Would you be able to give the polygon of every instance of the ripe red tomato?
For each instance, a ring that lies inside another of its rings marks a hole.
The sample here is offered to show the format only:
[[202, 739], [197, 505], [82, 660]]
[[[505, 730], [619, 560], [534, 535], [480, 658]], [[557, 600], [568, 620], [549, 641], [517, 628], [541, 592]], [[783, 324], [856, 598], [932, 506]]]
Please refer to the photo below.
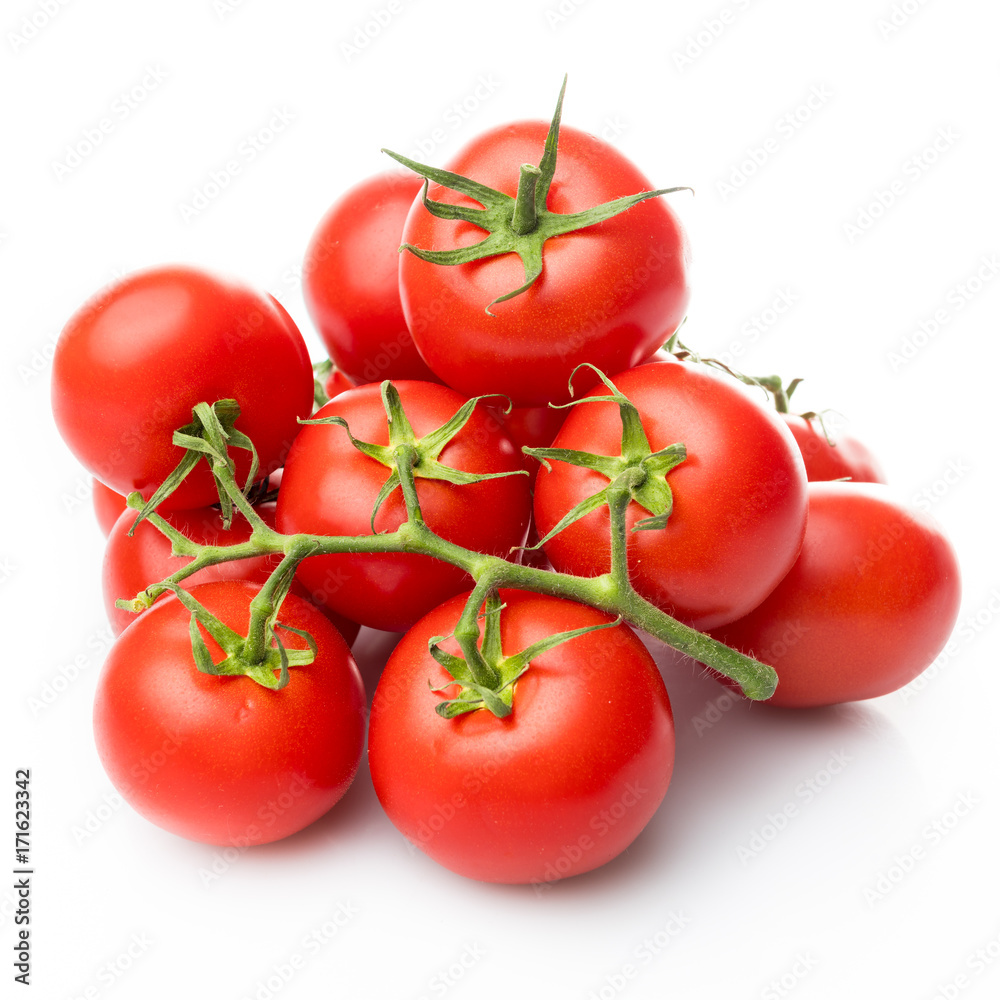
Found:
[[[133, 274], [93, 297], [69, 320], [58, 341], [53, 362], [52, 403], [57, 426], [69, 447], [88, 470], [112, 489], [124, 495], [137, 490], [147, 499], [183, 457], [183, 450], [171, 443], [174, 430], [191, 423], [194, 404], [233, 397], [242, 409], [236, 426], [256, 444], [263, 476], [279, 467], [298, 429], [297, 418], [310, 415], [313, 397], [312, 367], [302, 336], [280, 304], [242, 284], [187, 267], [159, 267]], [[202, 461], [164, 503], [164, 510], [209, 506], [218, 496], [208, 465]], [[240, 481], [250, 470], [250, 452], [232, 448]]]
[[413, 175], [388, 172], [367, 179], [343, 194], [324, 216], [308, 244], [303, 270], [303, 290], [306, 306], [333, 361], [357, 384], [387, 379], [437, 380], [419, 356], [403, 316], [398, 287], [399, 252], [404, 220], [423, 182]]
[[[136, 810], [156, 825], [192, 840], [245, 847], [285, 838], [318, 819], [339, 800], [353, 780], [363, 748], [365, 697], [360, 675], [346, 643], [318, 609], [291, 593], [280, 608], [279, 622], [309, 632], [319, 647], [312, 664], [292, 667], [288, 684], [280, 690], [268, 690], [245, 676], [211, 676], [195, 667], [189, 633], [189, 613], [175, 596], [155, 605], [121, 635], [108, 653], [98, 684], [94, 710], [95, 737], [99, 756], [114, 786]], [[258, 588], [246, 582], [229, 580], [193, 587], [191, 594], [232, 629], [245, 632], [249, 618], [249, 603]], [[279, 628], [278, 634], [287, 648], [306, 648], [305, 639]], [[215, 663], [222, 659], [221, 649], [202, 631]]]
[[[657, 667], [636, 635], [625, 624], [576, 637], [536, 657], [515, 684], [512, 713], [502, 720], [483, 708], [448, 720], [435, 713], [435, 705], [450, 693], [431, 690], [452, 680], [428, 652], [429, 638], [453, 632], [468, 595], [462, 595], [433, 610], [403, 637], [384, 669], [373, 700], [369, 732], [369, 761], [374, 788], [389, 818], [405, 837], [443, 866], [468, 877], [502, 883], [544, 883], [590, 870], [611, 860], [630, 845], [660, 805], [671, 778], [675, 739], [670, 703]], [[557, 598], [516, 591], [502, 591], [501, 642], [504, 654], [512, 655], [549, 635], [612, 620], [592, 608]], [[457, 654], [458, 644], [449, 639], [442, 647]]]
[[855, 482], [871, 482], [885, 484], [886, 478], [876, 458], [863, 443], [848, 435], [828, 436], [816, 419], [807, 419], [800, 415], [785, 412], [782, 416], [795, 438], [803, 457], [809, 482], [827, 481], [848, 478]]
[[[762, 601], [794, 564], [805, 529], [806, 482], [802, 459], [788, 430], [778, 416], [750, 399], [734, 382], [703, 368], [676, 362], [642, 366], [612, 377], [614, 384], [637, 407], [653, 452], [678, 442], [686, 445], [688, 458], [666, 475], [673, 494], [673, 509], [664, 529], [631, 531], [632, 525], [650, 515], [633, 500], [628, 509], [628, 554], [632, 583], [642, 596], [688, 624], [703, 630], [740, 617]], [[610, 569], [610, 516], [605, 505], [568, 527], [545, 543], [545, 552], [557, 570], [592, 577]], [[578, 503], [607, 485], [608, 480], [595, 471], [553, 460], [550, 472], [543, 467], [536, 478], [534, 508], [538, 533], [543, 537]], [[553, 446], [610, 455], [620, 454], [622, 429], [618, 406], [612, 402], [581, 403], [570, 410]], [[603, 385], [589, 395], [607, 394]]]
[[92, 481], [92, 502], [95, 515], [99, 526], [104, 536], [108, 537], [117, 519], [126, 508], [126, 498], [103, 484], [95, 477]]
[[[363, 625], [390, 631], [402, 631], [443, 600], [470, 586], [469, 576], [457, 567], [421, 555], [394, 553], [390, 554], [339, 554], [308, 557], [300, 566], [297, 577], [309, 589], [314, 600]], [[378, 493], [390, 475], [390, 469], [354, 448], [343, 428], [332, 425], [304, 426], [288, 455], [278, 499], [277, 524], [281, 532], [338, 535], [371, 535], [370, 519]], [[468, 549], [505, 556], [524, 541], [531, 512], [528, 476], [516, 475], [458, 487], [440, 480], [416, 478], [417, 492], [426, 524], [447, 539]], [[466, 425], [439, 455], [443, 464], [473, 473], [507, 472], [521, 468], [519, 456], [495, 419], [478, 405]], [[378, 384], [371, 383], [340, 394], [317, 412], [316, 418], [337, 415], [345, 418], [356, 440], [387, 445], [388, 427]], [[412, 381], [394, 382], [413, 430], [419, 438], [445, 423], [467, 400], [441, 384]], [[398, 489], [382, 504], [374, 525], [378, 532], [395, 530], [405, 519], [405, 505]]]
[[[637, 365], [666, 341], [683, 319], [689, 295], [687, 277], [689, 251], [684, 231], [663, 198], [652, 198], [596, 225], [547, 240], [542, 250], [544, 267], [540, 277], [523, 293], [485, 309], [492, 301], [525, 283], [525, 267], [515, 252], [452, 267], [429, 263], [405, 251], [399, 261], [400, 294], [407, 324], [422, 356], [438, 377], [467, 396], [495, 392], [507, 394], [519, 407], [566, 401], [568, 376], [580, 362], [590, 362], [608, 373]], [[584, 132], [563, 126], [559, 134], [557, 165], [546, 204], [553, 212], [574, 213], [623, 196], [655, 189], [641, 172], [612, 146]], [[521, 164], [540, 162], [548, 127], [545, 122], [524, 121], [489, 130], [464, 148], [446, 168], [515, 197]], [[415, 200], [403, 232], [404, 241], [429, 251], [465, 246], [484, 240], [485, 232], [470, 222], [439, 219]], [[428, 194], [433, 199], [478, 208], [471, 198], [431, 183]], [[585, 388], [585, 375], [576, 386]]]
[[[134, 621], [138, 615], [114, 606], [117, 598], [132, 598], [151, 584], [160, 581], [187, 564], [188, 557], [172, 556], [170, 540], [149, 521], [141, 522], [130, 537], [129, 532], [136, 518], [136, 511], [128, 510], [120, 516], [110, 532], [103, 561], [102, 582], [105, 607], [113, 631], [118, 635]], [[224, 528], [221, 511], [213, 507], [167, 512], [163, 515], [170, 524], [192, 541], [206, 545], [231, 545], [247, 541], [251, 534], [250, 523], [235, 510], [229, 530]], [[227, 579], [241, 579], [262, 585], [280, 562], [280, 555], [266, 555], [209, 566], [188, 577], [184, 583], [186, 589], [204, 583]], [[324, 609], [349, 645], [356, 638], [359, 628], [357, 624]], [[275, 502], [258, 504], [256, 510], [267, 525], [275, 527]], [[304, 598], [308, 597], [306, 589], [296, 581], [292, 590]], [[157, 600], [166, 600], [170, 595], [165, 595]]]
[[810, 483], [808, 524], [800, 556], [790, 572], [765, 601], [746, 616], [712, 632], [716, 638], [773, 666], [778, 674], [778, 688], [768, 703], [788, 707], [808, 707], [876, 697], [901, 688], [925, 669], [943, 648], [954, 626], [960, 603], [960, 575], [956, 557], [949, 542], [929, 517], [897, 504], [882, 484]]

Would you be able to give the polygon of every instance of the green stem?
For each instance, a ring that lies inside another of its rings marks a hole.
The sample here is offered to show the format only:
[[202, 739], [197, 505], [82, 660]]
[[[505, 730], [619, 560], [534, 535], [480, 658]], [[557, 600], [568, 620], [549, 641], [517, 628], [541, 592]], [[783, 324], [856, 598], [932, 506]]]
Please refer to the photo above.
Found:
[[518, 236], [526, 235], [535, 230], [538, 224], [538, 219], [536, 209], [536, 190], [541, 173], [540, 167], [528, 163], [521, 166], [517, 192], [511, 222], [511, 227]]

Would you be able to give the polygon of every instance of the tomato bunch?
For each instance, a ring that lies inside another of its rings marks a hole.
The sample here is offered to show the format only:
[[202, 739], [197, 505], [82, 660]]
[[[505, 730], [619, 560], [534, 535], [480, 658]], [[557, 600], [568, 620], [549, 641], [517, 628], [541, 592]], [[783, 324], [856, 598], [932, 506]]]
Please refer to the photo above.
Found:
[[[103, 574], [107, 613], [118, 636], [99, 679], [93, 720], [98, 751], [111, 780], [136, 810], [163, 828], [198, 841], [249, 846], [288, 836], [320, 817], [348, 790], [366, 746], [374, 789], [391, 823], [435, 861], [472, 879], [540, 885], [601, 866], [633, 843], [666, 798], [674, 764], [674, 724], [667, 688], [641, 636], [647, 632], [702, 662], [722, 683], [779, 707], [808, 707], [883, 695], [911, 681], [944, 647], [959, 610], [959, 565], [939, 527], [894, 501], [877, 461], [858, 440], [832, 437], [829, 418], [787, 411], [792, 387], [718, 370], [676, 340], [689, 299], [687, 235], [660, 189], [607, 143], [561, 124], [562, 92], [551, 122], [516, 121], [476, 138], [444, 169], [391, 155], [412, 172], [377, 175], [348, 190], [325, 214], [305, 252], [303, 298], [328, 358], [313, 366], [303, 333], [273, 298], [230, 278], [183, 266], [150, 267], [98, 293], [69, 320], [55, 352], [52, 389], [56, 425], [94, 480], [94, 506], [108, 539]], [[349, 646], [361, 627], [403, 633], [368, 700]]]

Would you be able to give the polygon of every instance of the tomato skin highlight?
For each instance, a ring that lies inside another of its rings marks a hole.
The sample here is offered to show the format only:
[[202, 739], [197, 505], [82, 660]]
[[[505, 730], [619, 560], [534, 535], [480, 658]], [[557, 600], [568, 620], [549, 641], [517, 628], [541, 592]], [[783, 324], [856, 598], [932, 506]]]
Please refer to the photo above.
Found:
[[[404, 836], [440, 864], [461, 875], [489, 882], [542, 884], [599, 867], [628, 847], [652, 817], [666, 793], [673, 767], [675, 735], [669, 699], [658, 670], [638, 637], [625, 625], [580, 636], [537, 657], [516, 684], [512, 714], [501, 720], [484, 709], [446, 721], [433, 708], [443, 696], [430, 689], [451, 679], [427, 652], [428, 638], [452, 633], [468, 595], [460, 595], [432, 611], [404, 636], [387, 663], [374, 696], [370, 719], [368, 756], [374, 788], [388, 816]], [[562, 599], [516, 591], [502, 591], [501, 635], [504, 652], [510, 655], [555, 632], [613, 620], [594, 609]], [[444, 648], [458, 651], [451, 639]]]
[[[386, 631], [403, 631], [440, 602], [470, 586], [470, 578], [462, 569], [427, 556], [407, 553], [375, 554], [343, 554], [309, 556], [299, 567], [297, 577], [309, 590], [313, 600], [360, 624]], [[286, 461], [278, 501], [276, 524], [281, 532], [371, 536], [371, 514], [380, 489], [390, 475], [390, 469], [353, 448], [343, 428], [331, 425], [304, 426]], [[515, 475], [463, 486], [417, 477], [416, 487], [424, 521], [444, 538], [469, 549], [507, 557], [511, 548], [523, 544], [530, 518], [530, 483], [527, 475]], [[440, 462], [472, 473], [509, 472], [521, 468], [520, 457], [494, 414], [480, 404], [459, 434], [441, 451]], [[372, 383], [341, 393], [315, 414], [317, 418], [336, 414], [346, 419], [355, 439], [387, 445], [388, 428], [379, 385]], [[402, 380], [394, 383], [416, 436], [422, 436], [443, 425], [467, 400], [441, 384]], [[375, 521], [376, 532], [393, 531], [406, 519], [402, 492], [397, 489], [383, 504]]]
[[878, 697], [901, 688], [928, 667], [947, 642], [957, 619], [961, 594], [960, 573], [955, 551], [931, 518], [896, 503], [891, 492], [881, 484], [818, 482], [809, 485], [809, 518], [801, 553], [791, 571], [766, 600], [746, 616], [711, 632], [716, 638], [775, 667], [779, 686], [767, 703], [785, 707], [810, 707]]
[[[664, 530], [631, 531], [633, 524], [650, 515], [633, 500], [627, 512], [629, 568], [634, 587], [647, 600], [700, 631], [740, 617], [762, 601], [790, 569], [797, 556], [806, 525], [806, 479], [801, 457], [790, 433], [777, 414], [757, 404], [729, 380], [703, 368], [674, 362], [646, 365], [612, 376], [613, 383], [637, 407], [653, 451], [681, 442], [687, 446], [687, 458], [666, 476], [673, 495], [673, 510]], [[554, 536], [543, 547], [556, 570], [592, 577], [610, 569], [610, 516], [605, 505]], [[534, 511], [539, 536], [544, 537], [574, 505], [606, 486], [609, 480], [593, 471], [552, 460], [550, 471], [542, 467], [535, 481]], [[621, 421], [616, 403], [596, 402], [573, 406], [552, 445], [608, 455], [621, 454]], [[606, 394], [603, 385], [589, 395]]]
[[[155, 605], [123, 632], [108, 653], [98, 684], [94, 709], [95, 738], [100, 759], [114, 786], [140, 814], [167, 831], [204, 843], [244, 847], [275, 841], [296, 832], [325, 814], [344, 794], [354, 777], [363, 747], [365, 698], [360, 674], [344, 641], [319, 610], [294, 594], [286, 597], [278, 620], [311, 633], [320, 649], [313, 663], [292, 668], [289, 682], [282, 690], [269, 691], [247, 677], [215, 677], [196, 670], [188, 630], [189, 613], [175, 596]], [[223, 581], [192, 588], [192, 594], [230, 627], [245, 632], [255, 586], [242, 581]], [[282, 642], [289, 648], [305, 648], [304, 639], [279, 629]], [[220, 648], [202, 631], [216, 663], [222, 658]]]
[[413, 175], [387, 172], [366, 179], [345, 192], [327, 211], [311, 238], [305, 255], [303, 289], [306, 306], [321, 338], [335, 364], [355, 383], [379, 382], [386, 378], [438, 381], [418, 353], [404, 319], [398, 288], [398, 260], [404, 222], [410, 207], [423, 182]]
[[[196, 403], [234, 398], [242, 410], [236, 426], [256, 445], [263, 476], [279, 468], [298, 429], [297, 418], [310, 415], [313, 395], [312, 369], [305, 343], [291, 318], [276, 300], [241, 283], [190, 267], [166, 266], [136, 272], [96, 294], [71, 317], [58, 340], [53, 361], [52, 404], [57, 427], [71, 450], [92, 475], [123, 496], [138, 490], [147, 500], [183, 457], [183, 450], [172, 443], [173, 431], [190, 423]], [[164, 510], [208, 506], [219, 496], [208, 465], [201, 461], [162, 506]], [[234, 447], [231, 451], [241, 482], [250, 469], [250, 454]]]
[[[589, 362], [609, 373], [637, 365], [670, 337], [684, 317], [689, 295], [687, 277], [689, 250], [684, 230], [662, 196], [641, 202], [620, 215], [578, 231], [547, 240], [542, 250], [544, 269], [528, 290], [485, 311], [492, 300], [524, 284], [524, 267], [516, 253], [449, 267], [425, 262], [406, 250], [399, 260], [399, 288], [405, 318], [421, 356], [440, 379], [467, 396], [500, 391], [510, 397], [516, 406], [535, 406], [568, 400], [567, 380], [578, 363]], [[584, 132], [564, 125], [560, 131], [557, 164], [547, 206], [559, 213], [574, 213], [622, 196], [655, 189], [645, 176], [614, 147]], [[523, 121], [488, 130], [465, 147], [446, 168], [510, 195], [516, 196], [520, 164], [540, 161], [548, 128], [547, 122]], [[469, 222], [437, 219], [416, 199], [405, 222], [404, 241], [426, 250], [451, 249], [481, 241], [487, 234]], [[429, 198], [477, 208], [471, 199], [431, 183]], [[586, 374], [575, 387], [586, 388]]]
[[782, 416], [795, 438], [803, 457], [809, 482], [830, 481], [847, 478], [855, 482], [868, 482], [885, 484], [887, 480], [879, 462], [866, 446], [856, 439], [848, 435], [832, 436], [832, 444], [816, 421], [804, 419], [801, 415], [787, 413]]

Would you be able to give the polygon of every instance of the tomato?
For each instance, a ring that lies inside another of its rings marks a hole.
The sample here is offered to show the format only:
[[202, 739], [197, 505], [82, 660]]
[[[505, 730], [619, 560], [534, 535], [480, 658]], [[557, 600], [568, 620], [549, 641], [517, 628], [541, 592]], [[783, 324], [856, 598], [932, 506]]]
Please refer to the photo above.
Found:
[[[287, 686], [271, 691], [245, 676], [213, 676], [196, 670], [189, 633], [189, 613], [175, 596], [155, 605], [122, 633], [107, 655], [98, 684], [94, 709], [95, 738], [100, 759], [114, 786], [140, 814], [164, 829], [196, 841], [245, 847], [285, 838], [318, 819], [339, 800], [353, 780], [363, 747], [365, 698], [361, 678], [346, 643], [318, 609], [292, 594], [281, 606], [279, 622], [309, 632], [319, 649], [312, 664], [292, 667]], [[247, 582], [229, 580], [194, 587], [190, 593], [231, 628], [245, 632], [249, 618], [249, 603], [258, 588]], [[303, 638], [279, 628], [277, 632], [286, 648], [306, 648]], [[221, 649], [201, 630], [216, 663], [222, 659]]]
[[[566, 411], [549, 407], [514, 407], [509, 414], [498, 414], [506, 432], [519, 450], [526, 446], [534, 448], [550, 446], [566, 417]], [[537, 472], [539, 464], [536, 459], [522, 453], [522, 461], [533, 477]]]
[[828, 481], [847, 478], [857, 482], [871, 482], [885, 484], [886, 478], [878, 461], [865, 445], [849, 435], [828, 435], [816, 418], [808, 419], [800, 415], [785, 412], [782, 416], [794, 436], [802, 454], [809, 482]]
[[[632, 531], [631, 526], [650, 515], [633, 500], [627, 512], [629, 569], [634, 587], [643, 597], [690, 625], [703, 630], [740, 617], [762, 601], [788, 571], [797, 557], [806, 522], [806, 481], [802, 461], [791, 434], [778, 416], [750, 399], [737, 384], [706, 369], [678, 362], [647, 365], [613, 376], [612, 381], [637, 408], [653, 452], [678, 442], [687, 446], [687, 458], [666, 475], [673, 497], [673, 510], [664, 529]], [[610, 569], [610, 517], [606, 506], [592, 512], [545, 542], [545, 550], [555, 569], [586, 576], [602, 574]], [[543, 467], [536, 478], [534, 506], [537, 529], [543, 538], [568, 511], [609, 483], [598, 472], [552, 460], [550, 472]], [[593, 402], [573, 406], [554, 442], [555, 447], [612, 455], [620, 454], [622, 429], [618, 406], [612, 402]], [[590, 395], [607, 394], [604, 385]]]
[[[280, 304], [242, 284], [188, 267], [158, 267], [129, 275], [90, 300], [69, 320], [57, 343], [53, 362], [52, 401], [56, 423], [66, 443], [85, 467], [106, 485], [124, 495], [139, 490], [147, 500], [183, 457], [183, 450], [172, 443], [173, 431], [191, 423], [194, 404], [234, 398], [242, 410], [236, 426], [255, 443], [264, 475], [279, 467], [298, 429], [297, 418], [310, 415], [313, 397], [312, 367], [302, 336]], [[164, 510], [208, 506], [218, 498], [208, 463], [200, 462], [164, 504]], [[250, 452], [235, 447], [231, 450], [241, 482], [250, 469]]]
[[[470, 586], [468, 574], [456, 567], [425, 556], [406, 553], [346, 554], [310, 556], [299, 567], [298, 577], [309, 589], [314, 600], [361, 624], [388, 631], [402, 631], [443, 600]], [[277, 526], [281, 532], [338, 535], [371, 535], [371, 515], [379, 492], [391, 470], [354, 448], [342, 427], [331, 425], [304, 426], [288, 455], [278, 499]], [[437, 533], [462, 547], [503, 556], [524, 541], [531, 512], [528, 476], [514, 475], [458, 487], [440, 480], [417, 478], [416, 486], [424, 520]], [[442, 464], [473, 473], [509, 472], [521, 468], [519, 456], [495, 418], [478, 405], [467, 423], [439, 455]], [[316, 418], [337, 415], [345, 419], [356, 440], [388, 444], [388, 426], [378, 384], [367, 384], [341, 394], [317, 411]], [[467, 400], [441, 384], [401, 380], [394, 383], [415, 434], [419, 437], [443, 425]], [[375, 522], [376, 532], [394, 531], [405, 519], [405, 505], [398, 489], [382, 504]]]
[[[542, 883], [591, 870], [611, 860], [630, 845], [659, 807], [672, 776], [675, 740], [670, 703], [658, 669], [636, 634], [624, 624], [579, 636], [535, 657], [515, 685], [511, 714], [501, 719], [483, 708], [448, 720], [435, 713], [435, 705], [450, 693], [432, 690], [452, 680], [427, 651], [430, 637], [452, 634], [468, 595], [462, 595], [433, 610], [403, 637], [384, 669], [371, 706], [368, 756], [374, 788], [390, 820], [406, 838], [443, 866], [465, 876], [491, 882]], [[501, 591], [500, 633], [504, 655], [512, 655], [555, 633], [611, 621], [606, 615], [576, 602], [518, 591]], [[458, 645], [450, 639], [442, 647], [457, 655]]]
[[355, 383], [350, 380], [340, 369], [334, 367], [324, 380], [323, 387], [326, 394], [331, 399], [342, 392], [354, 387]]
[[303, 292], [307, 308], [333, 361], [353, 382], [363, 383], [387, 379], [436, 380], [418, 353], [403, 316], [398, 287], [399, 250], [405, 217], [422, 184], [419, 178], [390, 171], [365, 180], [342, 195], [321, 220], [307, 247], [303, 272]]
[[126, 498], [122, 495], [107, 487], [97, 479], [92, 479], [92, 503], [96, 519], [103, 534], [107, 537], [118, 518], [126, 507]]
[[[109, 534], [103, 562], [102, 581], [105, 606], [109, 621], [115, 634], [119, 634], [137, 618], [135, 613], [115, 607], [117, 598], [133, 598], [151, 584], [162, 580], [187, 564], [188, 557], [172, 556], [170, 540], [149, 521], [142, 521], [130, 535], [137, 513], [129, 509], [119, 517]], [[231, 545], [247, 541], [251, 534], [250, 523], [235, 510], [229, 530], [224, 528], [221, 511], [213, 507], [167, 512], [163, 515], [170, 524], [195, 543], [209, 545]], [[262, 585], [280, 562], [280, 555], [264, 555], [209, 566], [188, 577], [183, 584], [187, 590], [198, 584], [227, 579], [242, 579]], [[349, 644], [356, 638], [359, 626], [329, 611], [328, 615]], [[257, 504], [256, 511], [270, 528], [275, 526], [275, 502]], [[303, 598], [308, 596], [306, 590], [297, 581], [292, 585]]]
[[960, 599], [960, 574], [954, 549], [930, 518], [898, 504], [882, 484], [810, 483], [808, 524], [800, 556], [790, 572], [765, 601], [744, 617], [712, 632], [717, 638], [775, 667], [779, 684], [769, 703], [789, 707], [810, 707], [876, 697], [901, 688], [929, 666], [947, 642], [956, 621]]
[[[683, 319], [689, 295], [687, 277], [689, 250], [681, 225], [663, 199], [653, 197], [604, 222], [547, 240], [542, 250], [544, 266], [541, 275], [525, 292], [486, 308], [492, 301], [525, 283], [525, 267], [515, 252], [449, 267], [429, 262], [405, 251], [399, 260], [399, 286], [404, 315], [419, 352], [438, 377], [464, 395], [503, 392], [518, 406], [534, 406], [568, 399], [568, 376], [580, 362], [590, 362], [608, 373], [637, 365], [667, 340]], [[653, 190], [653, 186], [629, 160], [606, 142], [565, 125], [559, 133], [558, 160], [546, 203], [553, 212], [574, 213], [626, 195]], [[514, 197], [517, 193], [520, 164], [540, 162], [548, 126], [545, 122], [523, 121], [495, 128], [472, 140], [446, 168]], [[421, 249], [436, 250], [468, 246], [484, 239], [486, 232], [470, 222], [436, 218], [417, 200], [412, 205], [403, 232], [404, 241]], [[431, 199], [478, 208], [470, 197], [430, 184]]]

